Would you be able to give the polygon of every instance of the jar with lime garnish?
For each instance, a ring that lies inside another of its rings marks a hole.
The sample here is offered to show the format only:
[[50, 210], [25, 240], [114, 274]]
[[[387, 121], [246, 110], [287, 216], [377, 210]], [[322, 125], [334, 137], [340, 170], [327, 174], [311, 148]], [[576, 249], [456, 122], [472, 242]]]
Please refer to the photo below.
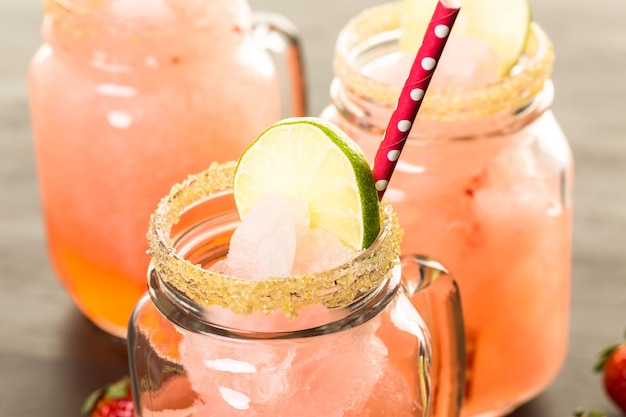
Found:
[[464, 376], [463, 328], [458, 291], [453, 278], [436, 261], [420, 256], [398, 257], [402, 231], [390, 203], [378, 201], [373, 177], [364, 154], [346, 135], [330, 123], [312, 117], [280, 121], [266, 130], [245, 152], [239, 161], [213, 165], [172, 188], [153, 214], [147, 235], [150, 249], [149, 293], [139, 302], [130, 321], [128, 342], [131, 374], [137, 415], [310, 417], [391, 416], [397, 417], [458, 416]]
[[[555, 91], [551, 78], [554, 54], [548, 35], [532, 19], [528, 1], [465, 0], [443, 55], [384, 197], [393, 203], [406, 234], [401, 246], [403, 253], [423, 253], [442, 261], [460, 284], [466, 330], [467, 370], [463, 416], [503, 415], [538, 394], [556, 377], [566, 355], [569, 308], [572, 225], [572, 195], [573, 161], [569, 145], [551, 109]], [[431, 0], [408, 0], [367, 9], [345, 25], [337, 40], [330, 104], [321, 115], [341, 126], [363, 149], [372, 162], [435, 2]]]

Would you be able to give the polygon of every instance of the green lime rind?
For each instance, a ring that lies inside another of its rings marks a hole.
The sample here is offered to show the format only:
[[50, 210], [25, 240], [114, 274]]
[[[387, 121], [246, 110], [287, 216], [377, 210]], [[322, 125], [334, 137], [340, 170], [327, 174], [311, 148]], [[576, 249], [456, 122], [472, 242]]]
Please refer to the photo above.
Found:
[[355, 173], [357, 184], [361, 197], [364, 229], [363, 244], [363, 248], [368, 248], [380, 233], [380, 219], [378, 193], [375, 186], [375, 182], [371, 168], [363, 151], [347, 134], [332, 124], [324, 120], [315, 118], [300, 118], [299, 121], [310, 124], [317, 127], [325, 133], [344, 153], [350, 161]]

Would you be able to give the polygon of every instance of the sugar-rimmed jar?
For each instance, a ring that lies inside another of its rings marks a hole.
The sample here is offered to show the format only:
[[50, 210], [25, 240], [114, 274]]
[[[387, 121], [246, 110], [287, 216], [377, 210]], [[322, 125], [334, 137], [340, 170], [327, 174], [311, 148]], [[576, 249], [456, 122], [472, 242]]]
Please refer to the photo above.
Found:
[[[441, 261], [460, 284], [466, 328], [467, 374], [463, 416], [502, 415], [536, 395], [552, 381], [562, 366], [566, 353], [569, 310], [572, 220], [573, 161], [569, 145], [550, 109], [555, 95], [551, 75], [554, 55], [550, 40], [537, 23], [533, 23], [525, 51], [509, 75], [494, 83], [469, 87], [429, 89], [385, 195], [392, 204], [405, 231], [402, 253], [422, 253]], [[335, 75], [330, 90], [331, 102], [321, 115], [339, 126], [360, 145], [372, 162], [405, 79], [389, 77], [390, 68], [397, 59], [401, 8], [400, 1], [365, 10], [346, 25], [337, 39], [334, 67]], [[391, 69], [397, 74], [403, 74], [397, 67]]]
[[149, 292], [137, 305], [129, 325], [129, 352], [136, 411], [145, 417], [164, 410], [185, 411], [185, 415], [316, 416], [424, 416], [429, 415], [458, 416], [464, 377], [463, 327], [458, 294], [453, 278], [435, 261], [417, 256], [399, 257], [400, 228], [389, 203], [381, 205], [382, 231], [374, 243], [347, 263], [319, 273], [252, 281], [210, 272], [206, 268], [226, 255], [231, 234], [239, 221], [231, 189], [234, 164], [213, 164], [209, 169], [172, 188], [154, 213], [148, 235], [150, 249]]
[[[32, 60], [29, 74], [30, 108], [39, 180], [50, 258], [54, 270], [81, 311], [100, 328], [123, 339], [132, 308], [145, 291], [145, 270], [149, 261], [144, 236], [150, 212], [171, 184], [206, 167], [207, 161], [236, 159], [264, 128], [282, 117], [280, 113], [300, 115], [306, 111], [298, 33], [290, 22], [275, 13], [253, 13], [245, 0], [156, 0], [44, 0], [43, 42]], [[293, 76], [291, 102], [281, 105], [281, 84], [288, 84], [278, 69], [286, 67]]]

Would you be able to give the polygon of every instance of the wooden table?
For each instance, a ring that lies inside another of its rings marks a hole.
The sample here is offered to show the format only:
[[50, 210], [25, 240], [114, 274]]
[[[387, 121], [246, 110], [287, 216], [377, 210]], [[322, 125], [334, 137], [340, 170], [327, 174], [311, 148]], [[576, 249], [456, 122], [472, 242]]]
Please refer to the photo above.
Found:
[[[557, 379], [543, 394], [515, 412], [513, 416], [555, 417], [568, 415], [577, 406], [603, 410], [613, 417], [620, 415], [603, 394], [598, 376], [591, 373], [596, 355], [602, 347], [621, 338], [626, 326], [626, 26], [626, 1], [606, 0], [602, 3], [585, 0], [534, 0], [534, 16], [554, 40], [557, 56], [554, 78], [558, 96], [553, 108], [572, 144], [576, 161], [575, 222], [570, 349], [565, 366]], [[82, 402], [89, 391], [128, 372], [125, 347], [99, 332], [78, 313], [53, 274], [47, 261], [30, 130], [26, 86], [27, 62], [40, 42], [41, 3], [34, 0], [0, 0], [0, 266], [3, 274], [0, 280], [0, 415], [4, 417], [67, 417], [78, 414]], [[254, 9], [279, 11], [287, 15], [300, 27], [304, 42], [311, 95], [311, 114], [318, 114], [328, 99], [333, 43], [339, 28], [362, 8], [381, 3], [373, 0], [318, 0], [314, 2], [273, 0], [250, 0]]]

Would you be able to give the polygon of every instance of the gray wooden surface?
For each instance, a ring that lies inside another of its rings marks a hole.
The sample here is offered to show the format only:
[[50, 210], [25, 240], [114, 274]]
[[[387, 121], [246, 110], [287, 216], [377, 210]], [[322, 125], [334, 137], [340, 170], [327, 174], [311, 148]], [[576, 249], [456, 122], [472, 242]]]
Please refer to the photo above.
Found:
[[[562, 373], [543, 394], [515, 412], [514, 416], [565, 416], [578, 406], [603, 410], [613, 417], [620, 415], [604, 396], [598, 376], [591, 371], [597, 352], [606, 345], [620, 338], [626, 327], [626, 54], [626, 2], [622, 0], [533, 0], [534, 16], [553, 39], [558, 54], [554, 75], [557, 93], [554, 111], [571, 142], [576, 160], [575, 220], [570, 351]], [[80, 316], [58, 283], [47, 262], [36, 180], [26, 92], [26, 73], [28, 60], [40, 42], [41, 4], [35, 0], [0, 0], [0, 416], [78, 416], [81, 402], [92, 389], [127, 372], [124, 348], [97, 331]], [[327, 102], [333, 43], [340, 27], [361, 9], [382, 2], [373, 0], [249, 0], [254, 9], [281, 11], [297, 24], [303, 37], [311, 97], [311, 113], [316, 115]]]

